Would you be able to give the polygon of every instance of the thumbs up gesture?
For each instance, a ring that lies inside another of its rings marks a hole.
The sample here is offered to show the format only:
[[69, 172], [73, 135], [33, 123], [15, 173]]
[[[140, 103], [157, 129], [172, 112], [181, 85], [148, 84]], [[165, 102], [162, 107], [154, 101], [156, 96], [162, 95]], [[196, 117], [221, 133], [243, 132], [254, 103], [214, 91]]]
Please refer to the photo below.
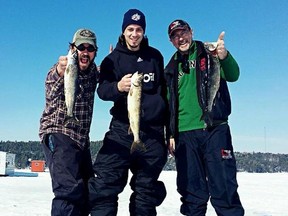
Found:
[[224, 38], [225, 32], [223, 32], [225, 31], [221, 32], [218, 38], [217, 43], [217, 54], [219, 59], [222, 60], [226, 58], [227, 57], [227, 53], [228, 53], [225, 47]]

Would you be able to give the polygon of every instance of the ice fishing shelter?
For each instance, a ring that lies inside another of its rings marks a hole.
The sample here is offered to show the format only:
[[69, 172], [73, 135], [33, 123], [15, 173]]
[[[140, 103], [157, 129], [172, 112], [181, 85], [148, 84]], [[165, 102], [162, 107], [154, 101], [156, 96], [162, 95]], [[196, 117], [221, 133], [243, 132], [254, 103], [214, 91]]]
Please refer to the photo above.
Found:
[[12, 175], [14, 174], [15, 166], [15, 154], [5, 152], [1, 151], [0, 152], [0, 175]]

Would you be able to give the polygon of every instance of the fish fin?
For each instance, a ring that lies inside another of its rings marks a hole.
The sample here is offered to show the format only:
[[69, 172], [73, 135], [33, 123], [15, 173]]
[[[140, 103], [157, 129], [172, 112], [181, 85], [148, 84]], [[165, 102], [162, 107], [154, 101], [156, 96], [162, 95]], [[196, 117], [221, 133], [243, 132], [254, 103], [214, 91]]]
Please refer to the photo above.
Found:
[[64, 120], [64, 126], [66, 126], [71, 123], [76, 125], [80, 125], [80, 121], [75, 117], [71, 116], [73, 117], [69, 116], [67, 116]]
[[146, 151], [146, 148], [144, 143], [140, 140], [136, 141], [133, 141], [132, 145], [131, 146], [130, 152], [131, 154], [136, 151], [138, 150], [139, 151]]
[[129, 135], [132, 134], [132, 130], [130, 126], [129, 125], [128, 132]]
[[133, 93], [133, 88], [130, 88], [129, 93], [130, 97]]

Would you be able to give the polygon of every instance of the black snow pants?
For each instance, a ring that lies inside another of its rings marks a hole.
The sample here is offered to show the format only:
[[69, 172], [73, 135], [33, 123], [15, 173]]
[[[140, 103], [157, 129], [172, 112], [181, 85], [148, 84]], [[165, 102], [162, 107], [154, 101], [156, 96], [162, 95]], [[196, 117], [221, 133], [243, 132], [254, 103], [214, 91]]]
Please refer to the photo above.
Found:
[[202, 129], [183, 132], [179, 132], [179, 136], [176, 140], [175, 158], [177, 171], [177, 189], [181, 196], [182, 205], [180, 210], [183, 215], [192, 216], [205, 216], [207, 208], [207, 203], [209, 199], [217, 214], [223, 216], [243, 216], [244, 212], [237, 190], [238, 186], [236, 178], [236, 163], [233, 151], [230, 130], [228, 124], [223, 124], [214, 128], [205, 130]]
[[118, 207], [118, 194], [122, 192], [127, 183], [128, 179], [129, 169], [132, 174], [130, 182], [130, 186], [133, 192], [130, 197], [129, 210], [131, 216], [152, 216], [156, 215], [156, 207], [162, 203], [166, 196], [166, 189], [163, 183], [158, 178], [167, 160], [167, 149], [164, 144], [163, 127], [157, 130], [151, 129], [144, 130], [140, 133], [140, 137], [146, 147], [146, 151], [141, 150], [137, 150], [131, 154], [130, 150], [133, 139], [133, 135], [128, 135], [128, 124], [124, 124], [115, 120], [111, 122], [110, 129], [105, 136], [102, 147], [97, 155], [96, 161], [93, 166], [96, 177], [89, 179], [89, 195], [90, 203], [92, 208], [91, 213], [92, 216], [116, 216]]
[[55, 196], [52, 201], [52, 205], [51, 216], [89, 216], [88, 189], [87, 183], [90, 177], [94, 176], [93, 172], [91, 156], [89, 148], [81, 150], [75, 142], [65, 135], [57, 133], [58, 134], [52, 134], [46, 135], [43, 145], [42, 144], [44, 152], [49, 169], [52, 181], [52, 187], [54, 195]]

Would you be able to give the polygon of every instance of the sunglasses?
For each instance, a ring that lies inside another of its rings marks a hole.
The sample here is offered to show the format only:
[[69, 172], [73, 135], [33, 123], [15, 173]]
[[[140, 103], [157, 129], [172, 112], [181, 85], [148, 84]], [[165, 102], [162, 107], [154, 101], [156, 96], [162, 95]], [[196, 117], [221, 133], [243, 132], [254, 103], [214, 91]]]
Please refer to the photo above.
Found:
[[78, 49], [76, 50], [82, 51], [87, 50], [88, 52], [92, 52], [97, 51], [97, 47], [96, 49], [93, 45], [90, 45], [87, 47], [86, 48], [84, 44], [80, 44], [79, 46], [74, 46]]
[[172, 34], [170, 38], [171, 40], [176, 41], [177, 39], [177, 42], [180, 38], [185, 37], [189, 34], [190, 31], [187, 29], [184, 30], [177, 34]]

